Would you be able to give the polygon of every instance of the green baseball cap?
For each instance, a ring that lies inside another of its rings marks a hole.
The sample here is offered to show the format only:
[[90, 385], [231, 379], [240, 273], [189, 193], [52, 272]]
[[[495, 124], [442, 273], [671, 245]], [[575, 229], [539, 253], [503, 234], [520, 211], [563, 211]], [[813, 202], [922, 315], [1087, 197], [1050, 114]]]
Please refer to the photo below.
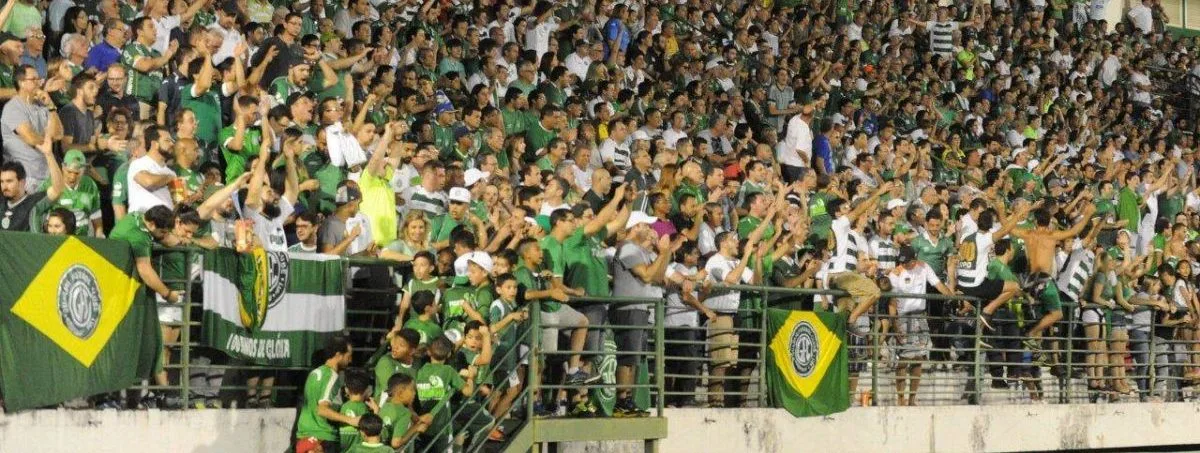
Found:
[[79, 171], [87, 167], [87, 160], [84, 154], [79, 149], [72, 149], [65, 153], [63, 161], [63, 168], [67, 170]]

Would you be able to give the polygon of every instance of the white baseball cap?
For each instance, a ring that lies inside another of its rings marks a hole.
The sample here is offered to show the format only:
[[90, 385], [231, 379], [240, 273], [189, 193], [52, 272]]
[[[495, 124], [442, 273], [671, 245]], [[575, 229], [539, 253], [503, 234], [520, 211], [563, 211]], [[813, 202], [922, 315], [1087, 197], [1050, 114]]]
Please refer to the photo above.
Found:
[[469, 188], [481, 180], [486, 179], [491, 176], [490, 172], [485, 172], [475, 168], [471, 168], [464, 172], [464, 178], [465, 186]]
[[448, 197], [449, 201], [453, 202], [466, 203], [471, 203], [471, 195], [469, 190], [465, 188], [461, 187], [455, 187], [450, 189]]
[[487, 273], [491, 273], [493, 269], [493, 261], [491, 257], [487, 252], [479, 251], [474, 251], [465, 255], [466, 260], [471, 263], [474, 263], [484, 269]]

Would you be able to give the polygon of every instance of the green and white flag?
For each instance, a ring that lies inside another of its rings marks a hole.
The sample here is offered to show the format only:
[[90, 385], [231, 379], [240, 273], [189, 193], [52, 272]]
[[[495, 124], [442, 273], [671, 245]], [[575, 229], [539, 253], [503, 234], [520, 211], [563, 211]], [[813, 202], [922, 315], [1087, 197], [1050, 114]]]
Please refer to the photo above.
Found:
[[202, 337], [206, 345], [224, 351], [233, 358], [260, 365], [279, 366], [310, 366], [314, 353], [323, 347], [328, 338], [345, 328], [344, 274], [342, 264], [338, 256], [306, 253], [268, 252], [260, 249], [242, 255], [230, 249], [207, 251], [204, 260]]

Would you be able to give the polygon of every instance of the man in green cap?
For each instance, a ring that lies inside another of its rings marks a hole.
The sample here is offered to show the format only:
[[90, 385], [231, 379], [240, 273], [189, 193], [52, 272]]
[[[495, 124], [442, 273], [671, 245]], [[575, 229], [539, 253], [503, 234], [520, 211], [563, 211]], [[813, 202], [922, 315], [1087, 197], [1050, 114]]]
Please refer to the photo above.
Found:
[[[103, 237], [100, 194], [97, 184], [88, 176], [84, 174], [89, 165], [83, 153], [77, 149], [71, 149], [65, 153], [62, 166], [62, 171], [65, 188], [55, 202], [55, 206], [66, 208], [72, 212], [75, 216], [77, 228], [76, 234], [80, 236], [88, 236]], [[47, 180], [42, 183], [38, 190], [48, 190], [51, 181]], [[40, 227], [41, 213], [38, 214], [38, 226]]]

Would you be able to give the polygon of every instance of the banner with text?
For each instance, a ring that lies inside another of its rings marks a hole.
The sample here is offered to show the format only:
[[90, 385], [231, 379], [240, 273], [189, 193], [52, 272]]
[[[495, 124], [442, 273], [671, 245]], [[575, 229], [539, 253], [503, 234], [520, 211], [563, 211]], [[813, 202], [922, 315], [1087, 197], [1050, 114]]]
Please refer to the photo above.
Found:
[[234, 358], [254, 364], [272, 366], [311, 366], [315, 352], [322, 348], [328, 338], [344, 329], [345, 315], [343, 266], [337, 256], [305, 253], [268, 252], [260, 248], [243, 255], [229, 249], [220, 249], [206, 252], [204, 261], [202, 337], [205, 345], [222, 350]]

